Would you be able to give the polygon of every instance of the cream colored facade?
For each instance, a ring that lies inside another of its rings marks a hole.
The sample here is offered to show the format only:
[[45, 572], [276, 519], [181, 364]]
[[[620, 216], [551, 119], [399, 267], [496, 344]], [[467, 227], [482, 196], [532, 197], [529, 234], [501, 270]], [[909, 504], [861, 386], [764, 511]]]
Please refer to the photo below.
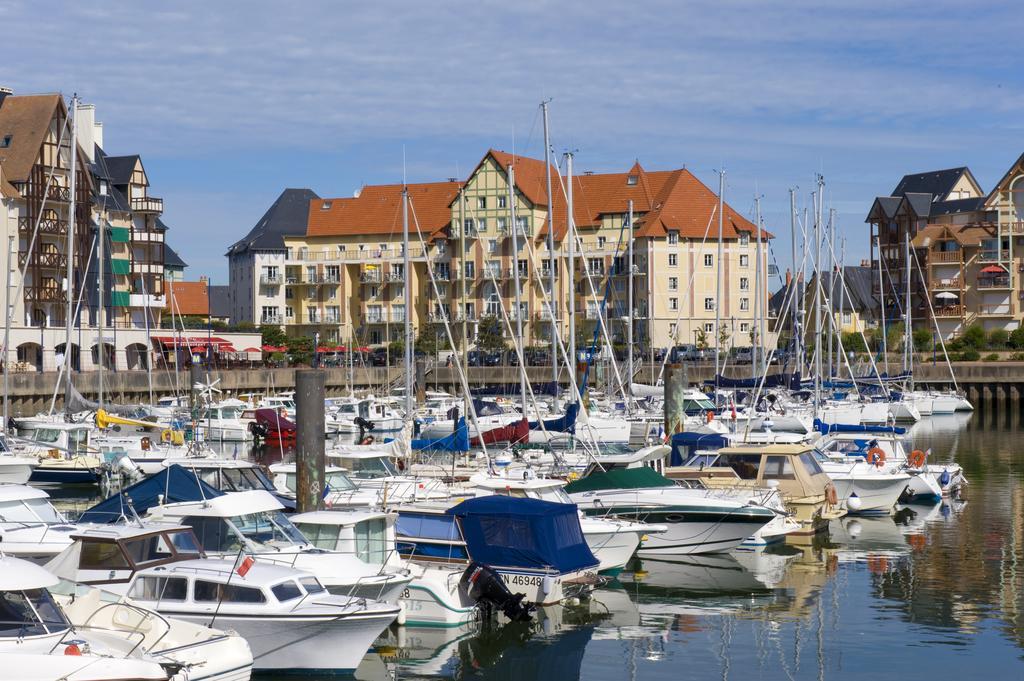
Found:
[[[280, 312], [289, 335], [320, 334], [321, 344], [377, 345], [402, 338], [405, 312], [404, 285], [413, 286], [413, 334], [447, 319], [458, 345], [464, 321], [471, 345], [483, 317], [498, 317], [508, 339], [515, 335], [515, 266], [519, 268], [524, 342], [527, 346], [549, 346], [551, 334], [548, 301], [553, 301], [563, 343], [567, 336], [570, 280], [578, 287], [575, 299], [577, 336], [590, 342], [595, 325], [603, 323], [615, 345], [625, 343], [631, 319], [637, 348], [666, 348], [675, 344], [703, 342], [714, 346], [718, 278], [717, 223], [712, 223], [707, 238], [684, 237], [671, 230], [662, 236], [637, 236], [634, 241], [633, 308], [628, 310], [627, 213], [617, 210], [603, 213], [590, 224], [579, 224], [575, 269], [569, 269], [567, 240], [558, 240], [555, 253], [556, 288], [551, 296], [546, 232], [547, 206], [533, 202], [517, 185], [514, 216], [521, 235], [518, 258], [515, 254], [507, 172], [491, 154], [482, 160], [450, 206], [450, 222], [441, 236], [424, 245], [412, 224], [410, 240], [411, 273], [403, 272], [401, 224], [388, 233], [285, 237], [284, 296]], [[755, 330], [756, 298], [760, 294], [762, 316], [767, 317], [768, 241], [763, 239], [761, 276], [758, 282], [756, 233], [747, 232], [724, 242], [721, 317], [726, 347], [751, 345]], [[764, 346], [770, 343], [767, 323], [763, 324]], [[416, 213], [416, 192], [411, 192], [411, 213]], [[644, 212], [634, 210], [634, 220], [639, 223]], [[428, 261], [436, 287], [430, 283]]]

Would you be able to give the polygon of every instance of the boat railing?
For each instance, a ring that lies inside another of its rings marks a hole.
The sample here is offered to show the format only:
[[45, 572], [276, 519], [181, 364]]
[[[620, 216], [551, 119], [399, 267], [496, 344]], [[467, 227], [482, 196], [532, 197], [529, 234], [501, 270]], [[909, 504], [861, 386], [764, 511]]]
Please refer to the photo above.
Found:
[[[113, 603], [107, 603], [98, 608], [80, 625], [75, 625], [76, 628], [83, 628], [101, 631], [113, 631], [131, 636], [138, 635], [142, 637], [128, 653], [126, 657], [131, 656], [149, 637], [148, 633], [141, 631], [143, 624], [149, 622], [157, 622], [163, 625], [163, 630], [145, 650], [152, 650], [170, 633], [171, 627], [169, 621], [157, 612], [121, 601]], [[138, 622], [133, 627], [127, 624], [123, 627], [117, 626], [116, 609], [123, 609], [138, 616]], [[107, 628], [89, 624], [99, 613], [109, 609], [116, 610], [110, 617], [111, 627]]]

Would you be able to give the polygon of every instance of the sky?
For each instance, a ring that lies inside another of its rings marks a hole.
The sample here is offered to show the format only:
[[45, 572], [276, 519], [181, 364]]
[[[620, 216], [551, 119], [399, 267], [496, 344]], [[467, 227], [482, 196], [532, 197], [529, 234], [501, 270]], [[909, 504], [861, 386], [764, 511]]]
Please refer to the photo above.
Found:
[[58, 91], [96, 105], [108, 154], [141, 154], [155, 195], [163, 197], [169, 242], [189, 264], [188, 279], [208, 274], [215, 283], [227, 283], [226, 247], [246, 233], [285, 187], [309, 187], [322, 196], [349, 196], [363, 184], [399, 182], [404, 171], [410, 183], [466, 176], [490, 147], [541, 157], [544, 153], [539, 103], [550, 99], [551, 144], [557, 155], [573, 149], [578, 171], [623, 172], [637, 159], [648, 171], [686, 167], [717, 191], [719, 168], [726, 171], [726, 200], [749, 217], [759, 195], [767, 228], [778, 236], [772, 247], [781, 270], [789, 266], [789, 188], [796, 188], [799, 206], [807, 205], [818, 173], [825, 178], [826, 207], [835, 209], [849, 264], [868, 255], [866, 214], [875, 195], [887, 195], [905, 173], [968, 165], [986, 192], [1024, 150], [1024, 66], [1020, 49], [1024, 18], [1018, 2], [877, 1], [831, 2], [740, 0], [497, 2], [213, 2], [47, 3], [0, 0], [0, 83], [20, 94]]

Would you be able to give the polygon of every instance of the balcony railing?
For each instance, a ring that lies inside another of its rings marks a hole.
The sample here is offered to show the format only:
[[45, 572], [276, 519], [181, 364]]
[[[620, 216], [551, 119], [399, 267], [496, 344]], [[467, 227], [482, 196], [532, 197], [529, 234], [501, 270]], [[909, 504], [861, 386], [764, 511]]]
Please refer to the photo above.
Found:
[[1007, 316], [1012, 315], [1011, 305], [1007, 303], [998, 304], [979, 305], [979, 314], [983, 316]]
[[386, 322], [386, 314], [383, 312], [367, 312], [364, 316], [364, 322], [368, 324], [378, 324]]
[[132, 198], [131, 203], [132, 211], [144, 213], [163, 213], [163, 202], [162, 198], [151, 197]]
[[[60, 219], [43, 219], [39, 221], [39, 233], [48, 234], [65, 235], [68, 230], [68, 224], [66, 220]], [[19, 230], [30, 235], [35, 227], [35, 221], [26, 217], [19, 217], [18, 222]]]
[[389, 271], [385, 276], [385, 281], [390, 283], [399, 282], [404, 282], [405, 276], [403, 272]]
[[450, 281], [450, 270], [437, 270], [435, 269], [433, 273], [434, 277], [437, 281]]
[[360, 274], [360, 279], [361, 283], [381, 283], [381, 275], [379, 271], [367, 271]]
[[282, 282], [282, 277], [279, 275], [262, 275], [260, 278], [260, 284], [265, 285], [280, 285]]
[[[49, 268], [65, 268], [67, 264], [67, 259], [66, 254], [49, 252], [37, 253], [34, 260], [40, 267]], [[24, 267], [26, 263], [32, 260], [27, 253], [19, 253], [18, 260], [20, 266]]]
[[984, 262], [994, 262], [1000, 260], [1000, 255], [999, 251], [981, 251], [978, 255], [979, 261]]
[[957, 264], [962, 261], [962, 250], [954, 250], [952, 251], [931, 251], [928, 256], [930, 262], [934, 263], [952, 263]]
[[53, 185], [48, 188], [45, 194], [47, 201], [51, 201], [70, 202], [70, 189], [71, 188]]
[[959, 278], [954, 278], [952, 279], [941, 279], [932, 282], [930, 287], [932, 291], [955, 289], [961, 289], [961, 282]]
[[279, 325], [283, 323], [282, 316], [279, 314], [275, 315], [263, 315], [260, 322], [261, 324], [270, 325]]
[[977, 281], [978, 288], [984, 289], [1011, 288], [1011, 282], [1009, 277], [980, 277]]

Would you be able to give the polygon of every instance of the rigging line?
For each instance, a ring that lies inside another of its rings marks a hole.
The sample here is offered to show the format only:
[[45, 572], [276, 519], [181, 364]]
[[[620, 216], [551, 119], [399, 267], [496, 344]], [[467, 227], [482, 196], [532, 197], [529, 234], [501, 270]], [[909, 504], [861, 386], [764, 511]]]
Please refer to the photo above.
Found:
[[[70, 370], [65, 375], [65, 372], [70, 366], [72, 359], [71, 348], [72, 344], [69, 340], [65, 340], [65, 349], [64, 358], [55, 383], [54, 392], [51, 401], [49, 415], [53, 414], [57, 392], [61, 384], [61, 378], [67, 375], [67, 380], [70, 381]], [[72, 318], [78, 318], [81, 310], [81, 303], [85, 293], [85, 285], [81, 286]], [[89, 257], [86, 263], [86, 272], [92, 261], [92, 254], [95, 248], [96, 242], [95, 236], [89, 250]], [[67, 296], [72, 295], [71, 290], [71, 285], [69, 282]], [[81, 362], [81, 347], [79, 343], [79, 362]]]

